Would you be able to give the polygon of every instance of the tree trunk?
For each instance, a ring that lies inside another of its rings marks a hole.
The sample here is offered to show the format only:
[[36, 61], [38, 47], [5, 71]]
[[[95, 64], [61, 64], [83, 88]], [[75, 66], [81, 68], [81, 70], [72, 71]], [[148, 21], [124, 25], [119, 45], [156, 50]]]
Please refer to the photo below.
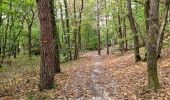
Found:
[[133, 35], [134, 45], [134, 49], [135, 61], [140, 61], [141, 59], [139, 51], [139, 41], [136, 27], [135, 22], [132, 11], [131, 2], [131, 0], [127, 0], [128, 17], [129, 19], [131, 29], [134, 36]]
[[66, 16], [65, 14], [66, 18], [66, 22], [67, 32], [68, 46], [68, 50], [67, 50], [69, 53], [69, 59], [72, 60], [72, 55], [71, 48], [70, 35], [70, 31], [69, 18], [68, 9], [67, 0], [64, 0], [65, 10]]
[[66, 41], [64, 41], [67, 45], [68, 43], [66, 33], [65, 26], [65, 22], [63, 16], [63, 10], [62, 5], [60, 1], [58, 1], [60, 6], [60, 14], [62, 26], [63, 36], [64, 34], [64, 40]]
[[81, 29], [82, 18], [82, 14], [84, 6], [84, 0], [81, 0], [81, 4], [82, 2], [81, 7], [79, 15], [79, 21], [78, 34], [78, 50], [81, 50], [81, 43], [82, 45], [81, 41], [82, 43], [81, 38], [81, 31], [80, 33]]
[[50, 7], [51, 18], [52, 24], [53, 33], [55, 44], [55, 65], [54, 72], [56, 73], [60, 73], [61, 72], [60, 65], [60, 60], [59, 45], [59, 35], [56, 23], [54, 11], [54, 0], [51, 0], [49, 1]]
[[98, 55], [102, 54], [101, 53], [100, 40], [100, 12], [99, 7], [100, 9], [99, 5], [100, 7], [99, 2], [99, 0], [97, 0], [97, 26], [98, 40]]
[[124, 49], [123, 38], [122, 40], [123, 37], [121, 23], [121, 18], [119, 14], [118, 15], [118, 33], [120, 34], [118, 34], [120, 41], [119, 40], [119, 45], [121, 53], [122, 55], [124, 51]]
[[[0, 29], [3, 23], [2, 17], [2, 13], [0, 11]], [[0, 34], [0, 54], [1, 56], [1, 52], [2, 48], [1, 50], [2, 46], [2, 36]], [[1, 63], [0, 68], [2, 68], [2, 64]], [[0, 1], [0, 3], [1, 3], [1, 2]]]
[[32, 28], [35, 16], [35, 11], [34, 13], [33, 8], [31, 8], [31, 13], [32, 15], [30, 20], [27, 20], [28, 28], [28, 52], [30, 59], [32, 56]]
[[75, 0], [74, 1], [74, 6], [73, 4], [74, 8], [74, 27], [73, 31], [74, 35], [74, 60], [77, 60], [78, 58], [78, 50], [77, 37], [77, 21], [76, 17], [77, 19], [76, 14], [76, 4]]
[[41, 56], [40, 73], [40, 85], [39, 83], [40, 90], [49, 89], [53, 88], [54, 82], [54, 76], [55, 60], [55, 52], [54, 47], [55, 49], [53, 31], [51, 15], [50, 14], [50, 8], [49, 1], [47, 0], [38, 0], [36, 1], [37, 3], [38, 12], [40, 23], [40, 28], [41, 36], [40, 40], [41, 50]]
[[157, 0], [150, 0], [150, 4], [149, 19], [149, 31], [147, 41], [147, 60], [148, 76], [148, 84], [149, 88], [153, 89], [155, 90], [159, 88], [159, 83], [157, 71], [157, 57], [156, 48], [157, 44], [158, 28], [159, 26], [158, 25], [159, 9], [159, 1]]
[[165, 4], [165, 11], [163, 21], [160, 28], [158, 37], [157, 42], [157, 55], [159, 59], [160, 57], [162, 46], [163, 40], [165, 27], [166, 27], [168, 15], [169, 8], [169, 4]]
[[31, 59], [32, 53], [31, 49], [32, 51], [32, 35], [31, 37], [32, 31], [32, 25], [28, 25], [28, 50], [29, 56]]
[[122, 42], [125, 42], [123, 43], [124, 47], [124, 50], [127, 51], [128, 47], [128, 43], [126, 33], [126, 17], [124, 17], [123, 20], [123, 37], [126, 39]]
[[[108, 35], [109, 34], [108, 31], [109, 33], [108, 25], [108, 16], [107, 13], [105, 17], [106, 19], [106, 44], [107, 52], [106, 52], [109, 56], [109, 45], [108, 42], [109, 44], [109, 40], [108, 37], [109, 39]], [[105, 0], [105, 8], [107, 11], [107, 0]]]

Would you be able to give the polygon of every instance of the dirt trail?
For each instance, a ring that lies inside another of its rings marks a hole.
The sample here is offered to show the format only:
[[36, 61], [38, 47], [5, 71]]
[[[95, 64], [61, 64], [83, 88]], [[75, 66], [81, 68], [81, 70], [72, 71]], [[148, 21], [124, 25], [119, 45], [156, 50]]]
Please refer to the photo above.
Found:
[[[134, 59], [133, 52], [130, 51], [123, 55], [120, 55], [114, 52], [114, 54], [109, 55], [103, 54], [99, 56], [97, 55], [97, 51], [87, 53], [82, 56], [81, 56], [80, 60], [76, 62], [73, 72], [69, 72], [70, 77], [69, 77], [67, 82], [65, 83], [64, 87], [58, 95], [60, 96], [59, 99], [64, 100], [139, 100], [141, 99], [146, 100], [150, 100], [154, 98], [153, 100], [163, 100], [159, 98], [164, 98], [164, 100], [170, 100], [170, 88], [166, 88], [170, 85], [169, 77], [170, 75], [169, 70], [170, 72], [170, 54], [169, 49], [164, 49], [165, 52], [162, 53], [163, 57], [158, 61], [158, 65], [159, 79], [161, 84], [161, 88], [156, 94], [153, 92], [146, 92], [149, 91], [145, 88], [147, 85], [147, 71], [146, 62], [135, 62]], [[105, 51], [102, 51], [102, 53], [105, 53]], [[73, 67], [69, 67], [72, 69]], [[157, 98], [159, 99], [154, 99]]]
[[62, 93], [62, 98], [74, 100], [111, 100], [115, 99], [116, 96], [114, 95], [116, 91], [117, 90], [113, 87], [117, 84], [116, 83], [114, 80], [114, 79], [109, 78], [109, 72], [108, 72], [102, 68], [103, 66], [103, 54], [102, 56], [98, 56], [96, 52], [91, 52], [84, 55], [82, 56], [84, 56], [90, 59], [90, 60], [89, 64], [85, 65], [80, 65], [80, 66], [70, 77]]

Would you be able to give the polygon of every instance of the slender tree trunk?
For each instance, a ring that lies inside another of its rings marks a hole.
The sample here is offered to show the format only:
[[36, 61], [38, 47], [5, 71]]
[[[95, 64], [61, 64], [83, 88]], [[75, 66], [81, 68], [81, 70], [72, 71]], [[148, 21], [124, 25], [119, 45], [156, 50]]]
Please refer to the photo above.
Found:
[[159, 10], [159, 0], [150, 0], [150, 4], [148, 5], [150, 5], [149, 18], [149, 31], [147, 41], [147, 60], [148, 76], [148, 84], [149, 88], [153, 89], [155, 90], [159, 88], [159, 83], [157, 71], [157, 56], [156, 49], [157, 43], [158, 29], [159, 31], [158, 26], [159, 28], [158, 24]]
[[[145, 3], [144, 11], [145, 19], [146, 32], [144, 33], [146, 33], [145, 38], [147, 38], [147, 34], [149, 33], [149, 12], [150, 8], [149, 3], [150, 5], [150, 0], [146, 0]], [[145, 52], [145, 56], [144, 61], [148, 60], [147, 59], [147, 52]], [[145, 39], [145, 47], [147, 50], [147, 44], [146, 46], [147, 39]]]
[[31, 12], [32, 16], [31, 14], [31, 20], [27, 20], [28, 28], [28, 52], [30, 59], [32, 56], [32, 28], [35, 16], [35, 11], [34, 13], [33, 8], [31, 8]]
[[100, 9], [99, 5], [100, 7], [99, 3], [99, 0], [97, 0], [97, 26], [98, 40], [98, 55], [101, 55], [101, 49], [100, 44], [101, 46], [100, 41], [100, 12], [99, 7]]
[[126, 50], [127, 52], [128, 44], [126, 33], [126, 17], [124, 17], [123, 20], [123, 36], [125, 39], [123, 42], [125, 52]]
[[77, 37], [77, 21], [76, 17], [77, 19], [76, 14], [76, 4], [75, 0], [74, 1], [74, 6], [73, 4], [74, 8], [74, 27], [73, 31], [74, 35], [74, 60], [77, 60], [78, 58], [78, 50]]
[[[1, 52], [2, 48], [1, 50], [2, 46], [2, 34], [0, 34], [0, 54], [1, 56]], [[3, 23], [2, 17], [2, 13], [0, 11], [0, 30], [1, 28], [1, 27]], [[0, 68], [2, 68], [2, 64], [0, 64]], [[2, 2], [1, 0], [0, 3]]]
[[55, 46], [54, 44], [55, 42], [53, 34], [52, 19], [51, 20], [50, 8], [49, 1], [47, 0], [39, 0], [35, 1], [37, 2], [38, 13], [40, 22], [40, 28], [41, 36], [40, 40], [41, 50], [41, 56], [40, 73], [40, 85], [39, 83], [40, 90], [49, 89], [53, 88], [54, 82], [54, 69], [56, 64], [55, 63], [55, 49], [54, 51]]
[[[107, 13], [105, 17], [106, 19], [106, 44], [107, 52], [106, 52], [109, 56], [109, 45], [108, 42], [109, 44], [109, 40], [108, 33], [109, 35], [108, 22], [108, 16]], [[105, 0], [105, 9], [107, 9], [107, 0]]]
[[78, 34], [78, 50], [81, 50], [81, 43], [82, 45], [81, 41], [82, 43], [81, 38], [81, 31], [80, 33], [81, 29], [82, 18], [82, 14], [84, 6], [84, 0], [81, 0], [81, 7], [79, 15], [79, 21]]
[[28, 25], [28, 52], [30, 59], [32, 55], [31, 49], [32, 51], [32, 38], [31, 33], [32, 35], [32, 28], [31, 30], [32, 26], [33, 25]]
[[55, 42], [55, 65], [54, 72], [56, 73], [60, 73], [61, 72], [60, 65], [60, 60], [59, 45], [59, 35], [56, 23], [54, 11], [55, 7], [54, 9], [54, 0], [50, 0], [49, 2], [50, 6], [51, 20], [52, 24], [53, 34]]
[[120, 40], [119, 43], [121, 54], [123, 54], [124, 50], [123, 38], [122, 40], [123, 37], [121, 23], [121, 18], [119, 14], [118, 15], [118, 32], [119, 34], [118, 35]]
[[132, 13], [131, 0], [127, 0], [128, 17], [129, 19], [131, 29], [134, 36], [133, 35], [134, 43], [134, 49], [135, 61], [140, 61], [141, 59], [141, 57], [139, 51], [139, 41], [136, 27], [134, 18]]
[[163, 40], [165, 27], [166, 27], [168, 15], [169, 8], [169, 4], [167, 4], [169, 3], [165, 4], [165, 11], [163, 21], [160, 28], [157, 42], [157, 55], [159, 59], [160, 57], [162, 46]]
[[66, 34], [65, 26], [65, 22], [63, 17], [64, 15], [63, 14], [63, 10], [62, 5], [60, 1], [58, 1], [60, 6], [60, 14], [62, 26], [62, 30], [64, 35], [64, 40], [66, 41], [64, 41], [67, 45], [68, 43], [68, 42], [67, 39], [68, 41]]
[[71, 48], [70, 35], [70, 31], [69, 18], [68, 9], [67, 0], [64, 0], [65, 9], [66, 17], [66, 22], [67, 32], [68, 46], [68, 50], [67, 50], [69, 53], [69, 59], [72, 60], [72, 55]]

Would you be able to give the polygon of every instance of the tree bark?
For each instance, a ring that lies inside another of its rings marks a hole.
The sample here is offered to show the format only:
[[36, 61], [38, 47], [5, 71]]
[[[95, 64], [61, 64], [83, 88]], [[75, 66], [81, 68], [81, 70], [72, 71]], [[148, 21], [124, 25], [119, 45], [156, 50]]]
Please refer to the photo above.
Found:
[[41, 56], [40, 73], [40, 82], [39, 86], [40, 90], [49, 89], [53, 88], [54, 82], [54, 76], [55, 60], [55, 52], [54, 48], [55, 48], [54, 42], [55, 44], [53, 33], [52, 21], [50, 12], [50, 8], [49, 1], [47, 0], [38, 0], [36, 1], [37, 3], [38, 12], [40, 23], [40, 28], [41, 36], [40, 40], [41, 50]]
[[134, 44], [134, 49], [135, 61], [140, 61], [141, 59], [141, 57], [139, 51], [139, 41], [136, 27], [134, 17], [133, 16], [131, 4], [131, 0], [127, 0], [128, 17], [129, 19], [131, 29], [133, 34], [133, 38], [134, 42], [133, 40]]
[[[106, 52], [109, 56], [109, 45], [108, 42], [109, 44], [109, 40], [108, 33], [109, 35], [108, 22], [108, 15], [107, 14], [105, 15], [106, 21], [106, 45], [107, 51]], [[107, 0], [105, 0], [105, 8], [107, 11]]]
[[166, 27], [168, 15], [169, 9], [169, 4], [167, 4], [169, 3], [165, 4], [165, 9], [163, 21], [160, 28], [157, 42], [157, 55], [159, 59], [160, 57], [162, 46], [163, 40], [165, 27]]
[[[149, 3], [150, 5], [150, 0], [146, 0], [145, 3], [144, 8], [145, 22], [145, 26], [146, 30], [145, 34], [146, 32], [145, 39], [145, 49], [147, 49], [147, 44], [146, 46], [147, 38], [146, 40], [147, 36], [147, 35], [149, 31], [149, 12], [150, 8]], [[145, 56], [144, 61], [148, 60], [147, 59], [147, 52], [145, 52]]]
[[32, 31], [32, 26], [28, 25], [28, 51], [30, 59], [32, 55], [31, 49], [32, 51], [32, 35], [31, 37]]
[[30, 59], [32, 56], [32, 28], [35, 16], [35, 11], [34, 13], [33, 8], [31, 8], [31, 13], [32, 15], [30, 21], [29, 19], [27, 20], [28, 28], [28, 52]]
[[68, 9], [67, 0], [64, 0], [65, 10], [65, 12], [66, 16], [65, 14], [66, 18], [66, 22], [67, 32], [68, 46], [68, 50], [67, 50], [69, 54], [69, 59], [72, 60], [72, 55], [71, 48], [70, 35], [70, 31], [69, 18]]
[[66, 33], [65, 26], [65, 22], [63, 17], [64, 15], [63, 14], [63, 10], [62, 5], [60, 1], [58, 1], [60, 6], [60, 14], [62, 26], [62, 30], [64, 35], [64, 40], [66, 41], [64, 41], [67, 45], [68, 43]]
[[81, 41], [82, 43], [81, 38], [81, 31], [80, 33], [81, 29], [82, 24], [81, 26], [82, 20], [82, 14], [84, 6], [84, 0], [81, 0], [81, 7], [79, 15], [79, 21], [78, 34], [78, 50], [81, 50], [81, 43], [82, 45]]
[[74, 9], [74, 27], [73, 31], [74, 35], [74, 60], [77, 60], [78, 58], [78, 49], [77, 36], [77, 21], [76, 17], [77, 19], [76, 12], [76, 4], [75, 0], [74, 1], [73, 5]]
[[124, 49], [123, 36], [121, 22], [121, 18], [118, 12], [118, 33], [120, 34], [118, 34], [120, 41], [119, 40], [119, 45], [121, 53], [122, 55], [124, 51]]
[[101, 55], [101, 51], [100, 42], [100, 12], [99, 7], [100, 9], [99, 4], [99, 0], [97, 0], [97, 27], [98, 41], [98, 55]]
[[[0, 11], [0, 29], [3, 23], [2, 17], [2, 13]], [[2, 46], [2, 36], [0, 36], [0, 54], [1, 56], [1, 52], [2, 48], [1, 50]], [[0, 64], [0, 68], [2, 68], [2, 64]], [[0, 2], [1, 4], [1, 0]]]
[[150, 4], [148, 5], [150, 5], [149, 18], [149, 33], [146, 35], [148, 35], [147, 42], [147, 60], [148, 76], [148, 84], [149, 88], [153, 89], [155, 90], [159, 88], [159, 83], [157, 71], [157, 55], [156, 51], [157, 41], [158, 32], [159, 28], [158, 24], [159, 10], [159, 3], [158, 1], [160, 0], [150, 0]]
[[49, 2], [50, 6], [51, 20], [52, 25], [53, 33], [55, 44], [55, 65], [54, 72], [56, 73], [60, 73], [61, 72], [60, 65], [60, 59], [59, 44], [59, 35], [56, 23], [54, 9], [55, 9], [54, 6], [54, 0], [50, 0]]
[[123, 41], [124, 49], [126, 52], [128, 48], [128, 44], [126, 32], [126, 17], [124, 17], [123, 20], [123, 33], [122, 31], [123, 35], [123, 37], [126, 39]]

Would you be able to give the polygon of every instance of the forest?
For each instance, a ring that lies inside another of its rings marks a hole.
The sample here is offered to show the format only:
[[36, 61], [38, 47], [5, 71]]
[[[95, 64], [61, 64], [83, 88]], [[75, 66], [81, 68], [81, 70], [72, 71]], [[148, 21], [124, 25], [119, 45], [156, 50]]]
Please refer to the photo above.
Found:
[[170, 17], [170, 0], [0, 0], [0, 100], [170, 100]]

